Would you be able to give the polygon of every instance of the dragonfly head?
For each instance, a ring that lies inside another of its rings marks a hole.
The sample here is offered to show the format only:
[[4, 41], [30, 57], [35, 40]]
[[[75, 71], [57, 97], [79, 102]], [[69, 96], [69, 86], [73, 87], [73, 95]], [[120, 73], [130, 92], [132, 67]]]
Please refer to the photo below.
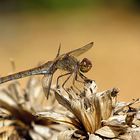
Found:
[[92, 67], [92, 65], [91, 61], [86, 58], [84, 58], [80, 63], [80, 71], [84, 73], [88, 72]]

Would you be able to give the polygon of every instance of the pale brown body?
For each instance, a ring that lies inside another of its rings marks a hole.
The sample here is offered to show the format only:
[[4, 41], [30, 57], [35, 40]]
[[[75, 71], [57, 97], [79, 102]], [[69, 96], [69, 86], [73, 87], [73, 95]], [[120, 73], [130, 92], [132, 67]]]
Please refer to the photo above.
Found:
[[60, 56], [54, 61], [48, 61], [48, 62], [43, 64], [40, 66], [27, 70], [23, 71], [13, 74], [3, 77], [0, 78], [0, 84], [3, 83], [13, 80], [22, 78], [33, 75], [49, 74], [53, 74], [57, 69], [61, 69], [67, 71], [72, 72], [74, 71], [74, 67], [78, 64], [77, 58], [76, 60], [73, 56]]
[[59, 53], [57, 56], [53, 61], [49, 61], [45, 63], [40, 66], [27, 70], [23, 71], [13, 74], [3, 77], [0, 78], [0, 84], [3, 83], [13, 80], [22, 78], [33, 75], [42, 75], [42, 74], [46, 76], [51, 75], [50, 81], [48, 87], [45, 88], [47, 88], [47, 92], [49, 92], [53, 74], [57, 69], [60, 69], [69, 72], [69, 74], [72, 74], [74, 72], [77, 74], [81, 72], [85, 72], [89, 71], [92, 66], [91, 62], [87, 59], [85, 57], [81, 63], [77, 60], [75, 56], [78, 56], [85, 52], [91, 48], [93, 44], [93, 42], [90, 43], [84, 46], [83, 47], [59, 56]]

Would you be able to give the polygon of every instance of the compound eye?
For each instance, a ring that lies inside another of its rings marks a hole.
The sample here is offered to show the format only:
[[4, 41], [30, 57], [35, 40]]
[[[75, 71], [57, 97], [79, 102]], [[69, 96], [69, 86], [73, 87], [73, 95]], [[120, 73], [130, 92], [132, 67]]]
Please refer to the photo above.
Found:
[[81, 61], [80, 66], [80, 71], [84, 73], [88, 72], [91, 68], [92, 66], [92, 65], [91, 61], [86, 58], [85, 58]]

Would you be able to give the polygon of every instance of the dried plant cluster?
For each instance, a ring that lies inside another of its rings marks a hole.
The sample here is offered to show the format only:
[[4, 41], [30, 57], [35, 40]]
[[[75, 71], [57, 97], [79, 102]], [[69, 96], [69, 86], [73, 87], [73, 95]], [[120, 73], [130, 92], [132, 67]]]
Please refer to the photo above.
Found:
[[128, 103], [122, 102], [117, 101], [117, 96], [119, 91], [116, 87], [102, 92], [98, 92], [96, 83], [92, 80], [85, 80], [84, 87], [77, 91], [74, 87], [66, 88], [66, 91], [59, 87], [58, 88], [52, 87], [51, 89], [52, 93], [48, 101], [45, 97], [42, 88], [40, 84], [40, 80], [36, 78], [30, 78], [27, 83], [27, 85], [23, 89], [19, 82], [16, 81], [11, 83], [6, 87], [1, 86], [0, 93], [0, 139], [5, 140], [56, 140], [54, 139], [63, 140], [105, 140], [109, 139], [118, 140], [140, 140], [140, 111], [139, 107], [134, 107], [134, 105], [139, 103], [140, 101], [139, 99], [133, 101]]

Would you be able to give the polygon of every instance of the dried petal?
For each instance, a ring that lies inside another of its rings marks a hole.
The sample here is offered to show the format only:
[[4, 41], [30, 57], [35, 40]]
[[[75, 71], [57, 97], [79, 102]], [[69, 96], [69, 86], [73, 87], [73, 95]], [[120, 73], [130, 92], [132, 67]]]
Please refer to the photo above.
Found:
[[58, 113], [50, 112], [42, 112], [35, 114], [40, 118], [45, 118], [49, 121], [50, 119], [50, 121], [59, 123], [69, 125], [72, 129], [74, 127], [78, 127], [78, 129], [80, 125], [78, 121], [76, 121], [76, 119], [69, 117], [71, 116], [66, 116], [62, 114]]
[[67, 131], [63, 131], [59, 133], [57, 140], [74, 140], [76, 139], [72, 139], [72, 136], [75, 131], [76, 130], [65, 130]]
[[102, 138], [94, 134], [90, 134], [89, 136], [89, 140], [104, 140]]
[[60, 132], [58, 136], [58, 140], [83, 140], [87, 139], [88, 135], [87, 136], [83, 135], [84, 133], [82, 131], [78, 130], [65, 130], [67, 131]]
[[103, 137], [110, 138], [114, 138], [119, 136], [120, 133], [121, 135], [122, 131], [122, 130], [119, 131], [115, 129], [117, 128], [114, 127], [105, 126], [101, 128], [96, 131], [95, 134], [97, 134]]
[[116, 96], [118, 92], [118, 89], [114, 88], [110, 90], [109, 90], [99, 93], [96, 94], [96, 95], [98, 98], [100, 105], [101, 115], [103, 120], [107, 120], [111, 115], [113, 112], [114, 105], [116, 104]]

